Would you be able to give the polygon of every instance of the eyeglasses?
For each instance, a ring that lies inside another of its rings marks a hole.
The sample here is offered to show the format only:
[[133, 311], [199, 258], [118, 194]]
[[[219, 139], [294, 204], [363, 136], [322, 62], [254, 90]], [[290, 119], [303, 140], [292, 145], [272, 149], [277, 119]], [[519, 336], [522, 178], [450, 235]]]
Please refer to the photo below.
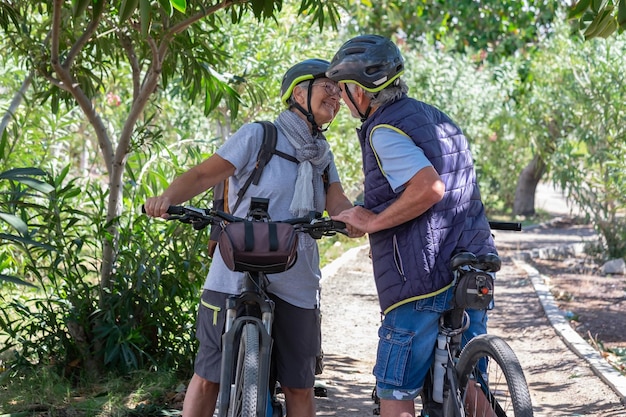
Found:
[[312, 85], [316, 86], [320, 86], [324, 88], [325, 93], [329, 96], [341, 96], [342, 92], [338, 85], [334, 83], [325, 82], [321, 82], [319, 83], [315, 83]]

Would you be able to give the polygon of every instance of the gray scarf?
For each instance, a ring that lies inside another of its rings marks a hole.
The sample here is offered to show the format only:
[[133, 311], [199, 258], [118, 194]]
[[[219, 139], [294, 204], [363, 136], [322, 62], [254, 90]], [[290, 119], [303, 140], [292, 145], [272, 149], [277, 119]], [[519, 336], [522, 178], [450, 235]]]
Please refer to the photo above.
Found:
[[296, 151], [296, 158], [299, 162], [294, 194], [290, 207], [290, 212], [296, 217], [306, 216], [311, 210], [323, 212], [325, 208], [325, 193], [322, 175], [324, 170], [331, 162], [330, 146], [321, 131], [314, 137], [311, 133], [309, 125], [301, 118], [289, 109], [279, 115], [275, 123], [278, 129], [285, 135]]

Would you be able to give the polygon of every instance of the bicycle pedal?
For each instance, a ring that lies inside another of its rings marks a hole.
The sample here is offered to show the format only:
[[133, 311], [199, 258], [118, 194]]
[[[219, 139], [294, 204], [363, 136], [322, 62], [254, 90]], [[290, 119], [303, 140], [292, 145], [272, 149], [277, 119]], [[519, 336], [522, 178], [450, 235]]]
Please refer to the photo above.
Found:
[[328, 395], [327, 388], [319, 386], [315, 386], [314, 389], [314, 396], [316, 397], [320, 397], [324, 398], [328, 397]]

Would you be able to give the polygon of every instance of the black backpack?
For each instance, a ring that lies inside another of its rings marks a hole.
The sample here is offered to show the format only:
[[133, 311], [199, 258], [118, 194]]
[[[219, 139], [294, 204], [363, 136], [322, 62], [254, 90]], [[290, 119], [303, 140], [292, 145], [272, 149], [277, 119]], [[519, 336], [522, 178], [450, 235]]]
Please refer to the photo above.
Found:
[[[297, 164], [298, 160], [293, 156], [280, 151], [276, 149], [277, 137], [277, 131], [275, 126], [272, 122], [266, 121], [256, 121], [263, 126], [264, 132], [263, 142], [258, 154], [256, 165], [253, 171], [237, 194], [237, 200], [233, 208], [233, 212], [236, 211], [244, 195], [251, 184], [257, 185], [261, 177], [264, 167], [270, 160], [274, 154]], [[228, 197], [228, 178], [223, 183], [217, 184], [213, 189], [213, 208], [222, 211], [229, 212]], [[209, 256], [213, 255], [221, 229], [219, 225], [211, 225], [209, 245]]]

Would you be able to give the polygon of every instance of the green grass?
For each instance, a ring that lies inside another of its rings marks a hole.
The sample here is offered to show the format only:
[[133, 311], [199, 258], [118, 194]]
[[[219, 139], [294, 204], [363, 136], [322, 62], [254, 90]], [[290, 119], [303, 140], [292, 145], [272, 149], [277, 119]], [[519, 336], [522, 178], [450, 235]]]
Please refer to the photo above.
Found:
[[143, 371], [134, 373], [128, 377], [113, 377], [96, 381], [87, 379], [76, 386], [44, 366], [33, 369], [29, 374], [3, 381], [0, 387], [0, 413], [3, 417], [44, 416], [111, 417], [161, 415], [170, 414], [165, 398], [173, 398], [180, 383], [179, 378], [174, 372], [153, 372]]
[[318, 242], [320, 257], [320, 264], [322, 268], [339, 257], [348, 250], [355, 247], [361, 246], [368, 243], [367, 236], [353, 239], [342, 235], [335, 235], [337, 236], [321, 238]]

